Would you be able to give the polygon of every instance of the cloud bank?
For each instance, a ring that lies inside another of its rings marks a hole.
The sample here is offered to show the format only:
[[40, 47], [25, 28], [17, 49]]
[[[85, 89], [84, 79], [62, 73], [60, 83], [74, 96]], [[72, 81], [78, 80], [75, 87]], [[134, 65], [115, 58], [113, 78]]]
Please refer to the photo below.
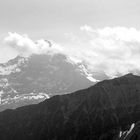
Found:
[[69, 41], [66, 43], [59, 45], [55, 43], [50, 47], [50, 43], [46, 41], [42, 39], [43, 40], [38, 40], [36, 43], [32, 40], [26, 35], [20, 35], [16, 33], [9, 33], [9, 35], [4, 39], [6, 43], [7, 44], [14, 49], [18, 51], [19, 54], [24, 55], [38, 54], [53, 53], [62, 53], [69, 57], [72, 62], [77, 63], [83, 63], [87, 66], [88, 71], [94, 74], [101, 73], [99, 74], [104, 74], [111, 78], [115, 77], [119, 75], [123, 75], [131, 72], [135, 74], [140, 74], [140, 30], [134, 29], [136, 28], [116, 27], [107, 27], [99, 29], [95, 29], [89, 26], [85, 25], [80, 28], [79, 32], [78, 32], [67, 34]]
[[111, 78], [129, 73], [131, 72], [135, 74], [140, 74], [140, 31], [135, 29], [136, 28], [116, 27], [107, 27], [100, 29], [95, 29], [89, 26], [85, 25], [80, 28], [81, 32], [77, 34], [77, 38], [75, 34], [74, 33], [75, 42], [78, 42], [77, 43], [74, 49], [74, 50], [79, 53], [75, 53], [73, 56], [78, 59], [86, 63], [89, 71], [93, 72], [94, 73], [100, 73], [105, 74], [109, 77]]

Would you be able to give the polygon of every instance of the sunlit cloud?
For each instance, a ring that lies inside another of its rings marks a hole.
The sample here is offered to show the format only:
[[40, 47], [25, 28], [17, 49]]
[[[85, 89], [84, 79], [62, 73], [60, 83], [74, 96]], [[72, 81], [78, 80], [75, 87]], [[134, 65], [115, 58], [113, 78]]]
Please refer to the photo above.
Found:
[[140, 31], [134, 28], [118, 27], [108, 27], [97, 29], [92, 28], [91, 26], [85, 25], [80, 28], [79, 32], [75, 32], [68, 34], [66, 34], [66, 37], [70, 40], [66, 43], [59, 45], [57, 43], [53, 42], [51, 48], [49, 43], [43, 39], [39, 40], [35, 42], [26, 35], [20, 35], [16, 33], [9, 33], [9, 35], [4, 39], [6, 44], [10, 47], [18, 51], [19, 54], [23, 55], [28, 56], [32, 54], [36, 54], [61, 53], [65, 55], [74, 63], [80, 63], [84, 64], [90, 73], [94, 74], [99, 73], [104, 74], [111, 78], [115, 77], [119, 75], [123, 75], [132, 72], [137, 75], [140, 71]]

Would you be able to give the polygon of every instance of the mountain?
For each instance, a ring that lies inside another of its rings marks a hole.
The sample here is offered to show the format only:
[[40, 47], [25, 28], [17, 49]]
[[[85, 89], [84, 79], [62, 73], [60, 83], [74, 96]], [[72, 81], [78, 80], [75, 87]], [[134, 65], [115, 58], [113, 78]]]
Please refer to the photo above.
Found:
[[[57, 95], [50, 98], [38, 104], [27, 106], [21, 107], [14, 110], [9, 109], [0, 113], [0, 139], [3, 140], [60, 140], [119, 140], [125, 133], [129, 132], [140, 119], [140, 77], [130, 74], [124, 76], [110, 80], [106, 80], [98, 83], [86, 89], [80, 90], [70, 94], [61, 95]], [[126, 140], [139, 140], [134, 138], [128, 139]]]
[[14, 59], [4, 64], [0, 64], [0, 110], [3, 110], [7, 108], [14, 108], [25, 105], [29, 104], [38, 103], [50, 97], [55, 95], [68, 93], [73, 92], [77, 90], [86, 88], [96, 83], [96, 81], [92, 76], [92, 75], [88, 73], [84, 65], [80, 64], [75, 64], [70, 61], [65, 55], [59, 54], [55, 54], [53, 55], [50, 54], [46, 55], [32, 55], [29, 57], [24, 57], [18, 56]]

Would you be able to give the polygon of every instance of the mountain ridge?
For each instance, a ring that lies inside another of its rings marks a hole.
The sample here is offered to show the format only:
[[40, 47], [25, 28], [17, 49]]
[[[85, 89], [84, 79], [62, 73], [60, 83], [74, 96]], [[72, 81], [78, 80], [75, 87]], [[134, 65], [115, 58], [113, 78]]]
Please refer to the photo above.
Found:
[[53, 96], [59, 94], [64, 94], [68, 92], [73, 92], [80, 89], [83, 89], [90, 86], [96, 82], [91, 81], [89, 80], [93, 77], [87, 73], [84, 69], [78, 66], [80, 65], [73, 64], [68, 61], [66, 56], [61, 54], [49, 55], [43, 54], [45, 55], [32, 55], [29, 57], [24, 57], [18, 56], [14, 59], [11, 60], [4, 64], [0, 65], [0, 100], [1, 105], [0, 106], [0, 111], [5, 105], [5, 109], [9, 108], [13, 108], [29, 104], [36, 103], [40, 103], [38, 102], [45, 100], [47, 96], [48, 97]]
[[[140, 118], [140, 110], [139, 112], [140, 104], [140, 76], [129, 74], [122, 77], [110, 80], [106, 80], [88, 88], [83, 90], [77, 91], [71, 94], [59, 95], [54, 96], [38, 104], [18, 108], [14, 110], [7, 110], [0, 113], [0, 138], [3, 140], [7, 139], [12, 140], [12, 139], [31, 140], [43, 140], [47, 139], [52, 140], [58, 140], [62, 139], [69, 140], [92, 140], [90, 139], [99, 140], [118, 140], [121, 132], [129, 131], [132, 124], [137, 122]], [[7, 134], [6, 136], [3, 134]]]

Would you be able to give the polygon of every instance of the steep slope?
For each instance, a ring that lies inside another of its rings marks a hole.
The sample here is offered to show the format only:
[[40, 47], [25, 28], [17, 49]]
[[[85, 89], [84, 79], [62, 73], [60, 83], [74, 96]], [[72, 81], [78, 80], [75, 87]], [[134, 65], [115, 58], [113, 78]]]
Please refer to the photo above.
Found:
[[0, 67], [0, 104], [1, 102], [0, 110], [6, 108], [14, 108], [20, 106], [22, 106], [28, 104], [37, 103], [51, 96], [53, 96], [59, 94], [63, 94], [71, 92], [91, 86], [91, 85], [95, 83], [89, 80], [93, 79], [86, 71], [82, 66], [81, 64], [77, 65], [73, 64], [70, 62], [68, 60], [64, 55], [60, 54], [51, 55], [47, 54], [49, 55], [33, 55], [27, 58], [21, 57], [19, 56], [5, 64], [1, 64]]
[[[111, 80], [106, 80], [95, 85], [89, 88], [72, 93], [73, 94], [58, 95], [44, 101], [38, 104], [19, 108], [15, 110], [7, 110], [0, 113], [0, 140], [18, 140], [16, 139], [24, 140], [118, 140], [120, 137], [120, 132], [128, 131], [133, 123], [135, 123], [140, 120], [140, 77], [129, 74], [122, 77]], [[135, 140], [134, 138], [130, 140]]]

